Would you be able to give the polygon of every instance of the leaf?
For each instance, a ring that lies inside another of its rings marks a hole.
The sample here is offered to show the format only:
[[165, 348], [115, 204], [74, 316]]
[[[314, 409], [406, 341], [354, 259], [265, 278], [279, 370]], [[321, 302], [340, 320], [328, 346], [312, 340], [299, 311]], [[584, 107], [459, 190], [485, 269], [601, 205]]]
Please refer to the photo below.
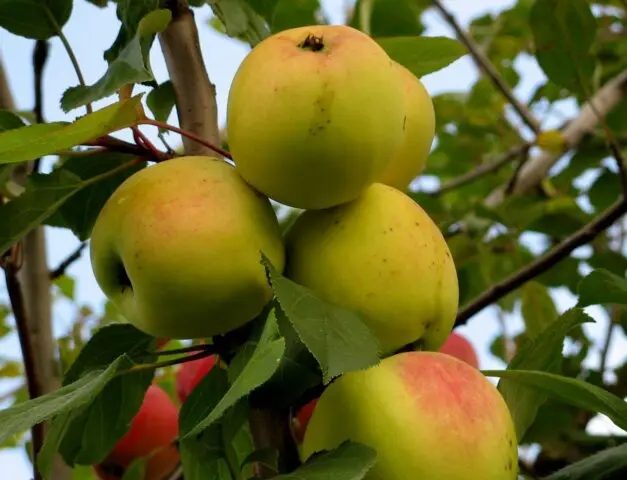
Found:
[[72, 11], [73, 0], [0, 0], [0, 28], [3, 28], [16, 35], [31, 39], [44, 40], [59, 34], [62, 28], [69, 19]]
[[0, 411], [0, 443], [8, 439], [13, 435], [28, 429], [34, 425], [49, 419], [54, 416], [79, 408], [91, 402], [117, 373], [129, 365], [129, 358], [121, 355], [104, 370], [97, 370], [89, 372], [79, 379], [54, 391], [33, 399], [22, 402], [10, 408]]
[[532, 388], [545, 395], [570, 405], [593, 412], [604, 414], [620, 428], [624, 430], [627, 429], [627, 402], [595, 385], [581, 380], [541, 371], [521, 370], [508, 369], [500, 371], [484, 371], [484, 375], [506, 378]]
[[234, 38], [240, 38], [247, 42], [253, 47], [271, 34], [263, 20], [245, 0], [213, 0], [210, 5], [215, 15], [225, 27], [227, 35]]
[[0, 110], [0, 132], [13, 129], [20, 128], [26, 126], [22, 119], [16, 114], [9, 110]]
[[245, 349], [241, 349], [231, 363], [230, 369], [234, 369], [233, 365], [244, 365], [236, 369], [237, 373], [228, 375], [232, 378], [230, 387], [211, 412], [189, 430], [182, 430], [184, 440], [200, 433], [220, 418], [226, 410], [233, 406], [238, 401], [269, 380], [278, 368], [285, 349], [285, 339], [276, 337], [275, 332], [278, 332], [275, 316], [269, 315], [260, 334], [258, 342], [252, 351]]
[[149, 13], [160, 8], [160, 0], [125, 0], [117, 2], [116, 15], [121, 23], [118, 34], [112, 45], [104, 53], [104, 58], [109, 64], [115, 60], [126, 45], [133, 40], [136, 34], [139, 23]]
[[141, 104], [141, 94], [132, 98], [116, 103], [82, 117], [71, 123], [59, 122], [32, 125], [0, 133], [0, 163], [14, 163], [26, 161], [61, 151], [97, 138], [124, 128], [136, 125], [141, 118], [137, 109]]
[[592, 305], [609, 304], [614, 304], [627, 305], [627, 280], [614, 274], [607, 270], [603, 269], [598, 269], [593, 271], [581, 281], [578, 291], [579, 294], [578, 307], [584, 307]]
[[612, 478], [620, 478], [616, 475], [627, 470], [627, 444], [622, 445], [606, 449], [565, 467], [547, 476], [542, 478], [542, 480], [609, 480]]
[[588, 190], [588, 197], [596, 212], [601, 212], [612, 205], [619, 197], [621, 193], [621, 183], [617, 174], [606, 168], [604, 168], [601, 173]]
[[133, 155], [109, 151], [93, 154], [86, 158], [82, 157], [71, 157], [65, 161], [62, 168], [76, 175], [81, 179], [85, 181], [95, 176], [102, 175], [115, 169], [122, 168], [117, 173], [108, 176], [104, 179], [83, 188], [61, 205], [57, 212], [46, 221], [47, 225], [71, 229], [80, 241], [85, 241], [90, 237], [93, 226], [106, 201], [120, 184], [145, 166], [145, 163], [138, 163], [122, 169], [124, 164], [128, 164], [136, 157]]
[[388, 54], [394, 60], [407, 68], [418, 78], [442, 69], [467, 54], [467, 50], [459, 41], [446, 37], [422, 37], [400, 37], [374, 38], [377, 42]]
[[13, 244], [52, 215], [69, 199], [81, 190], [120, 172], [131, 166], [131, 162], [117, 168], [82, 181], [79, 177], [64, 169], [55, 170], [50, 174], [31, 174], [28, 178], [26, 191], [17, 198], [0, 206], [0, 253], [6, 252]]
[[368, 368], [378, 363], [381, 349], [378, 340], [364, 322], [361, 315], [348, 309], [340, 308], [325, 302], [319, 298], [310, 290], [280, 275], [265, 256], [262, 261], [279, 304], [301, 341], [315, 357], [322, 370], [324, 384], [328, 383], [337, 376], [350, 371]]
[[71, 300], [73, 300], [75, 291], [76, 280], [74, 278], [64, 274], [55, 279], [53, 283], [57, 286], [62, 295]]
[[155, 35], [166, 29], [173, 15], [169, 9], [159, 9], [148, 13], [140, 22], [135, 36], [122, 50], [115, 60], [111, 62], [105, 74], [94, 84], [90, 86], [77, 86], [67, 89], [64, 93], [61, 100], [61, 108], [66, 112], [71, 110], [114, 94], [122, 85], [153, 81], [154, 77], [150, 65], [150, 59], [149, 54]]
[[595, 66], [595, 57], [589, 53], [596, 36], [596, 22], [587, 0], [536, 0], [531, 10], [529, 19], [534, 39], [537, 61], [551, 81], [572, 91], [590, 95], [591, 81]]
[[334, 450], [314, 455], [292, 473], [276, 476], [274, 480], [326, 480], [331, 478], [334, 480], [359, 480], [364, 479], [369, 470], [372, 468], [376, 460], [376, 452], [371, 448], [359, 443], [345, 441]]
[[[525, 343], [511, 361], [507, 370], [538, 370], [555, 372], [560, 370], [564, 340], [567, 334], [576, 327], [593, 320], [580, 309], [570, 309], [533, 339]], [[526, 431], [533, 422], [539, 408], [547, 398], [544, 394], [528, 387], [508, 380], [501, 380], [498, 385], [499, 390], [506, 402], [513, 417], [518, 439], [523, 438]]]
[[421, 5], [413, 0], [358, 0], [355, 4], [353, 13], [349, 25], [362, 31], [373, 37], [417, 36], [423, 33], [424, 27], [421, 22], [421, 14], [425, 9], [425, 4]]
[[39, 472], [42, 476], [44, 480], [52, 480], [52, 474], [56, 455], [64, 435], [65, 435], [70, 424], [73, 419], [80, 414], [81, 410], [78, 409], [66, 412], [59, 415], [53, 419], [50, 429], [45, 437], [44, 443], [42, 448], [37, 456], [36, 463]]
[[526, 328], [526, 333], [530, 338], [534, 338], [555, 321], [559, 315], [552, 298], [549, 293], [547, 288], [538, 282], [532, 281], [525, 284], [522, 289], [522, 304], [521, 309]]
[[160, 84], [151, 90], [146, 99], [147, 106], [152, 112], [156, 121], [166, 122], [176, 103], [176, 98], [172, 82], [169, 80]]

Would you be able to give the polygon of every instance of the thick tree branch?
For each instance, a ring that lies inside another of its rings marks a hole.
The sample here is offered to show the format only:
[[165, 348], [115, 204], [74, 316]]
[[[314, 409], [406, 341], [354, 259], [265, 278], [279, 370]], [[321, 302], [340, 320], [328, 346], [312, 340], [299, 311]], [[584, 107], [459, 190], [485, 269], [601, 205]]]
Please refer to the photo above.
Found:
[[507, 99], [527, 126], [537, 135], [540, 131], [540, 126], [527, 107], [518, 100], [514, 95], [511, 87], [499, 73], [491, 62], [483, 53], [473, 39], [468, 35], [450, 12], [444, 6], [440, 0], [432, 0], [432, 3], [440, 12], [447, 22], [455, 32], [460, 41], [466, 46], [478, 67], [478, 68], [484, 72]]
[[[167, 29], [159, 35], [160, 44], [175, 94], [179, 123], [181, 128], [214, 145], [218, 145], [220, 141], [218, 123], [216, 96], [215, 87], [210, 81], [200, 49], [198, 33], [193, 13], [188, 5], [187, 0], [170, 0], [165, 2], [165, 6], [173, 12], [173, 18]], [[182, 140], [186, 155], [216, 155], [209, 148], [183, 136]]]
[[460, 187], [473, 182], [484, 176], [497, 170], [506, 165], [518, 157], [525, 154], [531, 146], [530, 142], [513, 148], [506, 152], [495, 160], [483, 163], [473, 170], [450, 181], [444, 184], [437, 190], [430, 194], [433, 196], [439, 196]]
[[[579, 115], [564, 127], [562, 134], [567, 147], [562, 153], [556, 154], [543, 151], [536, 156], [531, 158], [523, 165], [511, 190], [512, 194], [525, 194], [540, 184], [551, 168], [562, 156], [566, 151], [579, 145], [585, 136], [594, 130], [602, 119], [619, 103], [626, 93], [627, 81], [627, 69], [608, 82], [596, 92], [589, 102], [584, 104]], [[504, 199], [505, 192], [502, 187], [493, 192], [486, 200], [486, 204], [490, 206], [498, 204]]]
[[532, 279], [545, 272], [560, 261], [566, 258], [577, 248], [586, 244], [612, 225], [627, 212], [627, 198], [622, 197], [592, 222], [586, 225], [562, 241], [549, 251], [518, 271], [491, 287], [465, 306], [459, 311], [456, 319], [455, 326], [465, 324], [467, 320], [482, 310]]

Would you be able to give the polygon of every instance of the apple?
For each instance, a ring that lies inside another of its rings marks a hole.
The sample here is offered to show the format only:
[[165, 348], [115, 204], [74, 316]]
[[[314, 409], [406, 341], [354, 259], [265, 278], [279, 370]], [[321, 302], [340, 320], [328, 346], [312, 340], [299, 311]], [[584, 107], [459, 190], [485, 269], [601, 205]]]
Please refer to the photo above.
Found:
[[133, 461], [140, 459], [146, 459], [144, 480], [163, 480], [172, 473], [178, 464], [180, 456], [174, 442], [178, 434], [178, 409], [170, 397], [158, 385], [154, 384], [147, 389], [142, 405], [132, 421], [129, 430], [119, 441], [108, 455], [104, 461], [93, 467], [97, 475], [101, 480], [114, 480], [121, 479], [125, 471]]
[[156, 337], [180, 338], [202, 338], [225, 333], [245, 324], [259, 314], [273, 295], [260, 259], [263, 251], [277, 269], [283, 269], [284, 253], [279, 224], [268, 199], [244, 182], [231, 164], [202, 155], [175, 158], [140, 170], [122, 183], [107, 201], [96, 220], [91, 237], [91, 262], [96, 280], [105, 294], [120, 310], [123, 316], [138, 328]]
[[298, 410], [298, 411], [294, 418], [292, 423], [294, 435], [297, 443], [301, 444], [303, 440], [306, 429], [314, 410], [317, 403], [317, 399], [313, 399]]
[[217, 355], [212, 355], [207, 357], [183, 363], [176, 374], [176, 388], [177, 396], [181, 403], [184, 403], [193, 390], [205, 375], [207, 375], [216, 364], [218, 359]]
[[456, 357], [461, 360], [476, 368], [479, 368], [479, 363], [477, 354], [473, 346], [469, 341], [469, 340], [457, 332], [453, 331], [439, 350], [439, 352], [447, 354]]
[[409, 185], [425, 168], [435, 135], [435, 127], [436, 123], [434, 106], [430, 96], [420, 79], [404, 66], [394, 62], [395, 67], [400, 79], [406, 102], [406, 121], [403, 140], [401, 145], [390, 161], [379, 181], [401, 190], [407, 189]]
[[393, 62], [384, 50], [369, 36], [353, 28], [342, 25], [315, 25], [295, 28], [276, 33], [256, 45], [239, 66], [229, 91], [227, 107], [227, 123], [229, 146], [238, 172], [254, 187], [276, 201], [295, 208], [310, 209], [328, 208], [355, 199], [368, 186], [378, 179], [402, 141], [405, 118], [405, 100]]
[[458, 284], [455, 266], [447, 245], [437, 226], [423, 209], [403, 192], [384, 184], [373, 184], [357, 200], [325, 210], [311, 210], [302, 212], [285, 234], [286, 255], [285, 276], [317, 293], [321, 298], [332, 304], [361, 312], [366, 323], [378, 338], [385, 354], [410, 343], [417, 342], [427, 350], [437, 350], [445, 341], [453, 326], [458, 306]]
[[510, 411], [496, 387], [478, 370], [456, 358], [436, 352], [406, 352], [387, 357], [374, 367], [345, 374], [330, 384], [320, 397], [308, 425], [301, 451], [303, 461], [318, 451], [334, 449], [346, 440], [362, 443], [377, 451], [376, 465], [365, 475], [364, 480], [466, 480], [470, 479], [493, 480], [515, 480], [517, 476], [517, 439]]

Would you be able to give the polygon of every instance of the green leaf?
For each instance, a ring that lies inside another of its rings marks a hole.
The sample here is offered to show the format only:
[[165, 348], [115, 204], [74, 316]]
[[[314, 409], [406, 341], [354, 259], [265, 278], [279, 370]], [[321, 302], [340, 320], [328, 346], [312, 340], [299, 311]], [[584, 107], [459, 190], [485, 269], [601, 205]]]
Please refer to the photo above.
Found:
[[614, 274], [607, 270], [603, 269], [598, 269], [593, 271], [581, 281], [578, 291], [579, 294], [578, 307], [584, 307], [592, 305], [609, 304], [614, 304], [627, 305], [627, 280]]
[[604, 414], [621, 429], [627, 429], [627, 402], [616, 396], [590, 383], [581, 380], [542, 371], [520, 370], [511, 369], [499, 371], [484, 371], [485, 376], [494, 376], [508, 379], [534, 389], [544, 395], [573, 406], [593, 412]]
[[13, 129], [20, 128], [26, 126], [24, 122], [21, 117], [9, 110], [0, 110], [0, 132]]
[[373, 37], [417, 36], [423, 33], [424, 27], [421, 22], [421, 14], [425, 9], [425, 4], [421, 5], [413, 0], [358, 0], [355, 4], [354, 10], [349, 25], [362, 31]]
[[118, 130], [135, 125], [141, 120], [138, 110], [141, 104], [141, 94], [130, 99], [115, 103], [78, 119], [72, 123], [60, 122], [31, 125], [24, 127], [0, 133], [0, 164], [28, 161], [46, 155], [52, 154], [76, 146]]
[[315, 357], [321, 367], [325, 384], [343, 373], [370, 367], [378, 363], [381, 350], [378, 340], [365, 323], [361, 314], [347, 309], [337, 307], [321, 300], [310, 290], [280, 275], [265, 256], [262, 261], [279, 304], [301, 341]]
[[211, 412], [198, 422], [184, 428], [181, 423], [182, 439], [193, 437], [209, 427], [223, 415], [225, 411], [234, 405], [241, 399], [270, 379], [277, 369], [279, 365], [285, 349], [285, 339], [277, 338], [278, 330], [276, 326], [276, 319], [273, 315], [269, 315], [258, 336], [258, 340], [254, 348], [242, 348], [231, 363], [230, 368], [236, 373], [228, 372], [232, 379], [230, 387]]
[[140, 22], [135, 36], [122, 50], [115, 60], [111, 62], [105, 74], [94, 84], [90, 86], [77, 86], [67, 89], [64, 93], [61, 100], [61, 108], [66, 112], [71, 110], [114, 94], [122, 85], [153, 81], [154, 77], [150, 65], [150, 51], [155, 35], [165, 29], [171, 21], [172, 15], [170, 9], [159, 9], [148, 13]]
[[130, 361], [127, 356], [120, 356], [104, 370], [97, 370], [89, 372], [77, 380], [54, 391], [31, 400], [22, 402], [10, 408], [0, 411], [0, 443], [8, 439], [13, 435], [28, 429], [34, 425], [49, 419], [54, 416], [79, 408], [91, 402], [114, 376], [124, 368], [128, 368]]
[[169, 80], [160, 84], [151, 90], [146, 99], [146, 103], [148, 107], [152, 112], [156, 121], [166, 122], [169, 116], [176, 104], [176, 98], [172, 82]]
[[606, 449], [565, 467], [547, 476], [542, 478], [542, 480], [599, 480], [615, 478], [619, 478], [618, 474], [623, 473], [627, 467], [627, 444], [622, 445]]
[[314, 25], [318, 23], [316, 16], [320, 8], [320, 4], [319, 0], [277, 0], [270, 22], [271, 28], [273, 32], [278, 32], [292, 28], [304, 26]]
[[594, 182], [588, 191], [588, 197], [596, 212], [601, 212], [611, 206], [619, 197], [621, 193], [621, 183], [617, 174], [606, 168], [604, 168], [601, 174]]
[[549, 293], [547, 288], [538, 282], [532, 281], [525, 284], [522, 289], [522, 304], [521, 309], [526, 328], [526, 333], [531, 339], [534, 338], [555, 321], [559, 315], [552, 298]]
[[245, 0], [213, 0], [210, 5], [214, 13], [224, 26], [228, 36], [235, 38], [241, 38], [253, 47], [271, 34], [265, 22]]
[[459, 41], [446, 37], [423, 37], [400, 37], [374, 38], [377, 42], [388, 54], [393, 60], [404, 66], [419, 78], [442, 69], [467, 54], [465, 47]]
[[530, 17], [530, 24], [533, 34], [537, 60], [549, 79], [559, 85], [587, 96], [591, 94], [591, 81], [595, 66], [595, 57], [589, 53], [596, 36], [596, 21], [592, 13], [589, 3], [585, 0], [536, 0], [531, 10]]
[[0, 0], [0, 27], [5, 29], [14, 34], [31, 39], [44, 40], [59, 34], [62, 28], [70, 17], [73, 4], [72, 0]]
[[104, 53], [104, 58], [109, 64], [115, 60], [126, 45], [133, 40], [136, 34], [139, 23], [149, 13], [160, 8], [160, 0], [125, 0], [117, 2], [116, 14], [121, 23], [118, 34], [112, 45]]
[[55, 417], [52, 422], [50, 429], [46, 435], [42, 449], [37, 456], [36, 463], [38, 469], [44, 480], [53, 480], [52, 475], [55, 458], [62, 440], [72, 420], [78, 416], [82, 410], [76, 409], [71, 411], [65, 412]]
[[29, 176], [25, 192], [15, 199], [0, 206], [0, 252], [5, 252], [17, 241], [52, 215], [69, 199], [79, 191], [130, 167], [133, 164], [129, 162], [117, 168], [83, 181], [77, 176], [67, 170], [61, 169], [54, 171], [50, 174], [33, 174]]
[[[80, 241], [84, 241], [89, 238], [97, 217], [105, 203], [117, 187], [129, 177], [144, 167], [146, 163], [138, 163], [123, 169], [124, 164], [129, 164], [136, 156], [117, 152], [106, 151], [106, 152], [92, 154], [87, 157], [71, 157], [63, 164], [62, 169], [71, 172], [84, 181], [100, 175], [107, 175], [107, 177], [82, 189], [61, 205], [57, 212], [46, 221], [47, 225], [71, 229]], [[110, 175], [106, 173], [120, 168], [115, 174]]]
[[[580, 309], [570, 309], [533, 339], [524, 344], [510, 363], [507, 370], [538, 370], [556, 372], [560, 370], [564, 340], [568, 333], [576, 327], [593, 320]], [[506, 402], [512, 414], [517, 434], [518, 440], [524, 437], [525, 432], [533, 422], [539, 407], [545, 402], [546, 396], [541, 392], [508, 380], [501, 380], [498, 385], [499, 390]]]
[[365, 445], [358, 443], [346, 441], [333, 450], [317, 454], [311, 457], [301, 466], [292, 473], [276, 476], [274, 480], [326, 480], [331, 478], [334, 480], [359, 480], [364, 479], [369, 470], [372, 468], [376, 460], [376, 451]]
[[150, 459], [141, 457], [132, 461], [128, 468], [125, 470], [124, 474], [120, 480], [144, 480], [148, 461]]
[[76, 281], [74, 278], [64, 274], [55, 279], [53, 283], [54, 283], [61, 293], [62, 295], [71, 300], [75, 299], [74, 298]]

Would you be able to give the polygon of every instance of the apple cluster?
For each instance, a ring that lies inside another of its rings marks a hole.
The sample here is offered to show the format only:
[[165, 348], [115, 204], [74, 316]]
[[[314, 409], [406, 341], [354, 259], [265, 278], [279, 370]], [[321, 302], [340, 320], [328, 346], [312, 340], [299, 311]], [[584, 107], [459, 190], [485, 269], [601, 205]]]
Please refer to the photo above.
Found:
[[[345, 374], [331, 384], [316, 402], [301, 445], [302, 460], [351, 438], [377, 449], [378, 461], [366, 478], [370, 480], [421, 478], [507, 480], [516, 478], [517, 444], [507, 406], [495, 387], [472, 365], [438, 351], [452, 332], [458, 305], [458, 284], [454, 261], [440, 230], [424, 209], [406, 193], [410, 182], [423, 171], [436, 132], [433, 102], [418, 77], [394, 60], [369, 36], [348, 26], [298, 27], [275, 34], [255, 46], [240, 65], [229, 91], [227, 114], [228, 142], [235, 166], [220, 159], [201, 156], [181, 156], [146, 168], [129, 177], [106, 202], [91, 233], [91, 257], [94, 274], [100, 287], [134, 326], [159, 338], [199, 339], [223, 334], [243, 326], [260, 314], [273, 295], [260, 259], [263, 252], [277, 271], [334, 305], [358, 311], [381, 345], [382, 362], [369, 369]], [[303, 211], [283, 233], [271, 201]], [[410, 343], [423, 351], [394, 353]], [[454, 451], [461, 458], [455, 463], [449, 459]]]

